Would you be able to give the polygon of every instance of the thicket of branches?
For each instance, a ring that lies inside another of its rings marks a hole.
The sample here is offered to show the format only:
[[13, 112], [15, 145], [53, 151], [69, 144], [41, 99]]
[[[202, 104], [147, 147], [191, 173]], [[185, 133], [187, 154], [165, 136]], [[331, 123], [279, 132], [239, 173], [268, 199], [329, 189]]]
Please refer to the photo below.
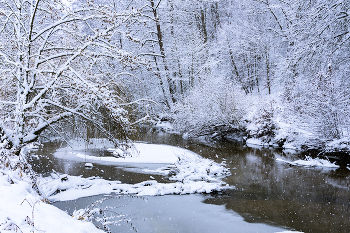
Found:
[[1, 0], [0, 5], [0, 77], [0, 128], [12, 146], [20, 148], [24, 145], [34, 141], [45, 131], [50, 130], [51, 134], [63, 137], [68, 134], [64, 131], [86, 131], [87, 134], [97, 130], [104, 136], [114, 141], [117, 146], [121, 143], [120, 139], [127, 140], [126, 135], [130, 128], [130, 124], [127, 110], [130, 100], [130, 95], [124, 81], [128, 79], [133, 81], [135, 77], [132, 71], [141, 67], [147, 67], [147, 61], [121, 45], [121, 39], [134, 24], [141, 24], [142, 9], [117, 9], [112, 3], [102, 2], [98, 4], [91, 1], [75, 1], [71, 6], [60, 0], [46, 1], [48, 0], [15, 1]]
[[[349, 136], [349, 98], [349, 78], [349, 32], [348, 28], [349, 6], [348, 1], [284, 1], [280, 0], [210, 1], [184, 1], [166, 0], [161, 2], [157, 10], [163, 42], [164, 64], [152, 63], [171, 78], [169, 83], [171, 98], [174, 104], [170, 106], [179, 129], [185, 132], [199, 132], [203, 127], [224, 124], [229, 125], [229, 118], [236, 126], [247, 126], [251, 137], [259, 137], [267, 132], [270, 137], [267, 141], [289, 142], [297, 146], [322, 147], [331, 141], [341, 140], [346, 141]], [[245, 97], [237, 96], [231, 98], [230, 109], [219, 111], [228, 96], [234, 96], [232, 89], [245, 91]], [[275, 109], [268, 118], [263, 110], [268, 108]], [[154, 42], [157, 46], [157, 37]]]
[[[144, 120], [155, 119], [167, 111], [174, 118], [179, 129], [184, 132], [194, 131], [215, 125], [228, 125], [234, 127], [247, 127], [251, 137], [259, 137], [260, 132], [266, 132], [280, 142], [287, 141], [301, 145], [316, 140], [321, 146], [332, 140], [346, 139], [349, 135], [348, 109], [349, 41], [348, 18], [349, 2], [341, 0], [290, 1], [276, 0], [222, 0], [217, 1], [187, 0], [144, 0], [140, 1], [122, 0], [107, 1], [77, 0], [68, 5], [65, 1], [53, 0], [8, 1], [0, 0], [0, 52], [0, 106], [0, 126], [13, 145], [22, 145], [35, 140], [49, 129], [57, 135], [75, 131], [94, 136], [103, 135], [119, 143], [118, 139], [125, 139], [132, 125]], [[278, 109], [268, 118], [263, 110], [268, 108]]]

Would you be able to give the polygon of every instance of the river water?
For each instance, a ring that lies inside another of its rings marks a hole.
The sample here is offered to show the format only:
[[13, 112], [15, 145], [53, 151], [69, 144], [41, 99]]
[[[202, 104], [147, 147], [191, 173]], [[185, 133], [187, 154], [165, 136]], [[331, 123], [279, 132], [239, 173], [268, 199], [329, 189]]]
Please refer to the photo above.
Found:
[[[110, 232], [133, 232], [135, 228], [140, 232], [281, 232], [289, 230], [304, 232], [350, 232], [350, 170], [346, 168], [333, 169], [317, 167], [293, 166], [275, 159], [280, 158], [293, 161], [304, 157], [303, 155], [288, 153], [272, 148], [251, 148], [238, 143], [214, 143], [210, 145], [206, 145], [200, 142], [184, 140], [176, 135], [157, 133], [153, 133], [137, 139], [149, 143], [173, 145], [188, 149], [214, 161], [219, 163], [225, 161], [232, 174], [223, 180], [235, 188], [220, 194], [209, 194], [153, 196], [141, 198], [125, 196], [107, 195], [112, 198], [105, 201], [102, 205], [116, 207], [114, 212], [121, 216], [127, 216], [128, 221], [122, 221], [118, 226], [110, 227]], [[54, 158], [53, 153], [61, 146], [57, 144], [46, 144], [36, 152], [37, 156], [31, 158], [34, 169], [45, 176], [54, 170], [59, 173], [86, 177], [97, 176], [110, 180], [119, 180], [124, 183], [138, 183], [149, 179], [150, 174], [135, 172], [133, 165], [116, 166], [96, 165], [91, 169], [86, 169], [83, 162], [77, 162], [69, 160]], [[106, 195], [99, 195], [65, 202], [57, 202], [52, 204], [72, 214], [75, 209], [85, 208], [95, 201], [103, 199]], [[104, 156], [109, 152], [85, 148], [83, 153]], [[164, 177], [151, 175], [160, 182], [167, 182]]]

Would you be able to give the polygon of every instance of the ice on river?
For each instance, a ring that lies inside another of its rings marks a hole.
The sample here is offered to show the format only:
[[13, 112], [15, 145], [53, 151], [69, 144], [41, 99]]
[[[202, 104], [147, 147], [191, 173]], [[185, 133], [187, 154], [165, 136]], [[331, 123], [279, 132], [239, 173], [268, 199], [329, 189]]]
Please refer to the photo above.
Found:
[[[228, 188], [232, 188], [220, 179], [231, 173], [223, 164], [219, 164], [209, 159], [206, 159], [195, 153], [182, 148], [165, 145], [160, 145], [139, 143], [135, 143], [133, 148], [129, 149], [127, 157], [100, 157], [83, 154], [79, 152], [75, 152], [66, 148], [60, 150], [54, 154], [56, 157], [80, 161], [87, 163], [96, 163], [107, 164], [112, 166], [127, 163], [133, 163], [138, 164], [142, 163], [151, 164], [159, 164], [158, 169], [142, 169], [144, 173], [165, 175], [174, 183], [159, 183], [154, 180], [149, 180], [136, 184], [124, 184], [118, 181], [109, 181], [97, 177], [87, 178], [77, 177], [65, 175], [57, 175], [53, 174], [52, 177], [42, 178], [40, 186], [43, 193], [52, 201], [58, 201], [71, 200], [82, 197], [101, 194], [116, 193], [124, 194], [145, 195], [187, 194], [196, 193], [210, 193], [214, 191], [221, 191]], [[112, 152], [116, 149], [110, 149]]]

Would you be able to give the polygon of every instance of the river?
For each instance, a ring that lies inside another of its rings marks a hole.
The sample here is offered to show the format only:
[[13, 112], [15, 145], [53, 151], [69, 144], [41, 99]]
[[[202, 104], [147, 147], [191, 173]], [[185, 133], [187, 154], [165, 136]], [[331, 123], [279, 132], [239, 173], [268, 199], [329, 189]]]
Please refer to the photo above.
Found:
[[[116, 226], [110, 227], [110, 232], [131, 232], [135, 229], [139, 232], [281, 232], [291, 230], [303, 232], [350, 232], [350, 171], [347, 167], [334, 169], [317, 167], [296, 166], [278, 161], [277, 158], [293, 161], [304, 157], [298, 153], [288, 153], [281, 150], [270, 148], [251, 148], [238, 143], [214, 143], [207, 145], [200, 142], [185, 140], [176, 135], [160, 133], [146, 134], [137, 140], [149, 143], [164, 144], [185, 148], [219, 163], [225, 161], [231, 172], [230, 176], [223, 178], [225, 182], [235, 188], [219, 194], [205, 194], [175, 195], [138, 197], [107, 195], [113, 198], [105, 201], [102, 205], [115, 207], [117, 215], [126, 216], [132, 221], [122, 221]], [[149, 174], [135, 172], [134, 167], [129, 165], [121, 166], [96, 165], [91, 169], [87, 169], [83, 162], [54, 158], [53, 153], [61, 146], [57, 143], [47, 143], [36, 152], [36, 156], [31, 157], [33, 168], [42, 175], [47, 175], [54, 170], [59, 173], [86, 177], [97, 176], [110, 180], [119, 180], [124, 183], [138, 183], [149, 179]], [[106, 195], [100, 195], [64, 202], [57, 202], [52, 204], [72, 214], [75, 209], [81, 209], [102, 198]], [[109, 152], [86, 148], [83, 153], [104, 156]], [[163, 177], [154, 175], [154, 179], [165, 182]]]

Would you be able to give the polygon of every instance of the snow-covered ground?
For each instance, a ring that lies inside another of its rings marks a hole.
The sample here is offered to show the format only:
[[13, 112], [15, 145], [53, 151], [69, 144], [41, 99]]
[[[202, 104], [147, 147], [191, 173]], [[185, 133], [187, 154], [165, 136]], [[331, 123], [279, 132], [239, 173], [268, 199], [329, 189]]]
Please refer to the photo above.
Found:
[[103, 232], [102, 230], [98, 230], [92, 223], [79, 221], [73, 218], [66, 213], [51, 205], [46, 203], [44, 199], [37, 194], [32, 188], [31, 180], [19, 170], [13, 171], [6, 169], [0, 169], [0, 233], [15, 232], [24, 233], [35, 232], [58, 233], [66, 232], [67, 233], [84, 233]]

